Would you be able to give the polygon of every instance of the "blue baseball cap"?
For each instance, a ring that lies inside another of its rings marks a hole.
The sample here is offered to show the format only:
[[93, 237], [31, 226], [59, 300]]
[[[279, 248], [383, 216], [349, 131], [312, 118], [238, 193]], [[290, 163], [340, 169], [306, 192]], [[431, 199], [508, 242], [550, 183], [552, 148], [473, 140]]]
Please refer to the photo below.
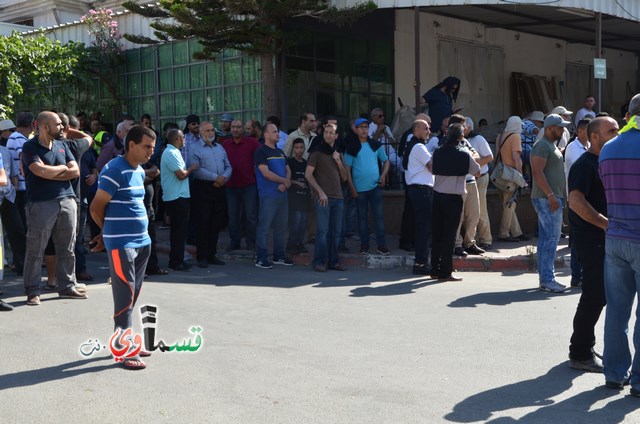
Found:
[[354, 127], [358, 127], [364, 123], [369, 124], [369, 121], [367, 119], [363, 118], [360, 118], [356, 120], [354, 125], [356, 126]]
[[228, 121], [230, 122], [234, 120], [234, 116], [229, 113], [225, 113], [221, 116], [220, 121]]

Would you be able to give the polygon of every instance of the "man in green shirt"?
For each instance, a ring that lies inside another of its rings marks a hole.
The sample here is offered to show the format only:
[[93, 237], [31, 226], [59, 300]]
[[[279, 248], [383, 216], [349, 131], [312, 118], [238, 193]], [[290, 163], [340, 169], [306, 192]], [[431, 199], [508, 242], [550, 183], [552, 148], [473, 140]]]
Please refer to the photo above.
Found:
[[540, 290], [558, 293], [563, 292], [566, 287], [555, 280], [554, 271], [554, 264], [557, 247], [561, 232], [563, 206], [566, 201], [565, 194], [565, 180], [562, 154], [556, 144], [561, 138], [565, 127], [571, 123], [563, 119], [559, 114], [549, 114], [544, 122], [544, 136], [534, 144], [531, 153], [531, 163], [533, 182], [531, 197], [532, 203], [538, 215], [538, 229], [537, 256]]

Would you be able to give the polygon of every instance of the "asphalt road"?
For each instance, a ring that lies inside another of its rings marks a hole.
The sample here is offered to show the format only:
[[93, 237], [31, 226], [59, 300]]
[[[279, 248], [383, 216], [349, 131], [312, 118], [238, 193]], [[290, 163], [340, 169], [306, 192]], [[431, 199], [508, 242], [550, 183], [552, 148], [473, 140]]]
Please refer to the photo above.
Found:
[[[115, 364], [106, 347], [83, 357], [79, 348], [91, 340], [106, 345], [113, 331], [111, 289], [106, 283], [105, 256], [89, 255], [89, 265], [98, 279], [88, 287], [88, 300], [61, 300], [54, 294], [44, 294], [41, 307], [26, 307], [20, 280], [5, 275], [3, 298], [16, 306], [15, 311], [0, 314], [0, 423], [111, 423], [140, 422], [273, 423], [513, 423], [640, 423], [639, 399], [603, 387], [603, 375], [581, 373], [569, 368], [567, 357], [572, 318], [580, 294], [577, 290], [560, 295], [538, 292], [536, 274], [463, 273], [463, 283], [440, 283], [397, 271], [359, 269], [346, 272], [316, 273], [300, 266], [261, 270], [243, 262], [147, 280], [137, 306], [149, 304], [158, 306], [157, 337], [169, 344], [192, 338], [191, 327], [201, 327], [202, 345], [196, 352], [155, 352], [144, 371], [127, 371]], [[135, 314], [136, 330], [140, 332], [139, 313]], [[597, 334], [601, 341], [601, 322]]]

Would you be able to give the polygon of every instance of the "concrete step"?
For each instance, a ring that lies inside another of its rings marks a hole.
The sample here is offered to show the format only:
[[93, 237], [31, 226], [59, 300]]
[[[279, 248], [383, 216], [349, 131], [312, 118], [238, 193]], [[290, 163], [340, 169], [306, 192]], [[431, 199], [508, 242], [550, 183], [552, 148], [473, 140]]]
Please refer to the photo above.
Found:
[[[453, 264], [455, 269], [461, 271], [490, 271], [494, 272], [513, 271], [535, 271], [536, 267], [535, 257], [536, 241], [533, 237], [531, 241], [514, 243], [495, 242], [490, 250], [482, 255], [469, 255], [465, 258], [454, 256]], [[357, 253], [340, 253], [341, 264], [348, 268], [391, 269], [402, 269], [410, 271], [414, 262], [414, 256], [412, 252], [408, 252], [391, 246], [398, 246], [398, 236], [387, 236], [387, 242], [391, 252], [388, 256], [372, 253], [365, 255]], [[220, 234], [218, 258], [227, 261], [235, 261], [251, 263], [255, 260], [255, 251], [237, 250], [226, 253], [225, 248], [228, 244], [228, 237], [226, 232]], [[555, 265], [557, 269], [570, 266], [570, 257], [567, 239], [561, 239], [558, 248]], [[289, 256], [297, 265], [310, 266], [313, 258], [313, 243], [306, 243], [306, 247], [310, 253], [291, 255]], [[158, 230], [157, 252], [169, 254], [169, 230]], [[358, 252], [360, 245], [358, 239], [347, 240], [347, 247], [352, 252]], [[186, 250], [193, 256], [195, 264], [196, 247], [192, 245], [187, 245]], [[375, 248], [371, 247], [370, 251], [375, 253]], [[167, 265], [161, 259], [161, 266]]]

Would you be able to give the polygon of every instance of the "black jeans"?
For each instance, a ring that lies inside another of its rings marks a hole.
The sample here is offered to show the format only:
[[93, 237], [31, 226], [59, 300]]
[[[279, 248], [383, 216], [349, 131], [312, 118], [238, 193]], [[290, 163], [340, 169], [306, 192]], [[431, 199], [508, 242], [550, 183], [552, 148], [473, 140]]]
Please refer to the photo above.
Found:
[[227, 199], [224, 187], [214, 187], [212, 181], [194, 180], [192, 186], [192, 204], [197, 231], [196, 235], [197, 257], [198, 261], [205, 260], [209, 260], [216, 257], [219, 232], [227, 225], [228, 219]]
[[415, 208], [412, 204], [412, 199], [410, 193], [410, 187], [406, 185], [406, 181], [403, 173], [403, 182], [405, 185], [405, 197], [403, 211], [401, 221], [400, 239], [399, 241], [400, 247], [405, 247], [413, 246], [417, 244], [415, 237], [417, 231], [415, 217], [416, 217]]
[[184, 262], [184, 253], [187, 235], [189, 212], [189, 199], [181, 197], [171, 201], [165, 202], [165, 209], [171, 220], [170, 235], [170, 244], [169, 267], [176, 267]]
[[570, 342], [570, 358], [576, 360], [585, 360], [592, 357], [591, 351], [595, 344], [595, 337], [594, 328], [606, 303], [604, 283], [605, 239], [604, 233], [600, 236], [596, 236], [592, 233], [582, 233], [574, 230], [572, 244], [576, 250], [578, 258], [583, 268], [582, 292], [573, 322], [573, 332]]
[[452, 257], [455, 244], [456, 233], [462, 211], [463, 203], [462, 195], [438, 193], [436, 190], [433, 197], [432, 220], [432, 275], [436, 275], [440, 278], [445, 278], [451, 276], [453, 270]]
[[415, 221], [415, 264], [427, 264], [430, 258], [430, 254], [432, 231], [432, 217], [433, 189], [428, 186], [424, 186], [410, 185], [407, 191], [410, 202], [410, 207], [414, 211], [413, 215], [417, 218]]
[[26, 248], [26, 230], [24, 225], [17, 205], [4, 198], [0, 206], [0, 216], [2, 220], [4, 230], [6, 231], [10, 246], [13, 253], [13, 259], [16, 271], [19, 275], [22, 275], [24, 264]]

